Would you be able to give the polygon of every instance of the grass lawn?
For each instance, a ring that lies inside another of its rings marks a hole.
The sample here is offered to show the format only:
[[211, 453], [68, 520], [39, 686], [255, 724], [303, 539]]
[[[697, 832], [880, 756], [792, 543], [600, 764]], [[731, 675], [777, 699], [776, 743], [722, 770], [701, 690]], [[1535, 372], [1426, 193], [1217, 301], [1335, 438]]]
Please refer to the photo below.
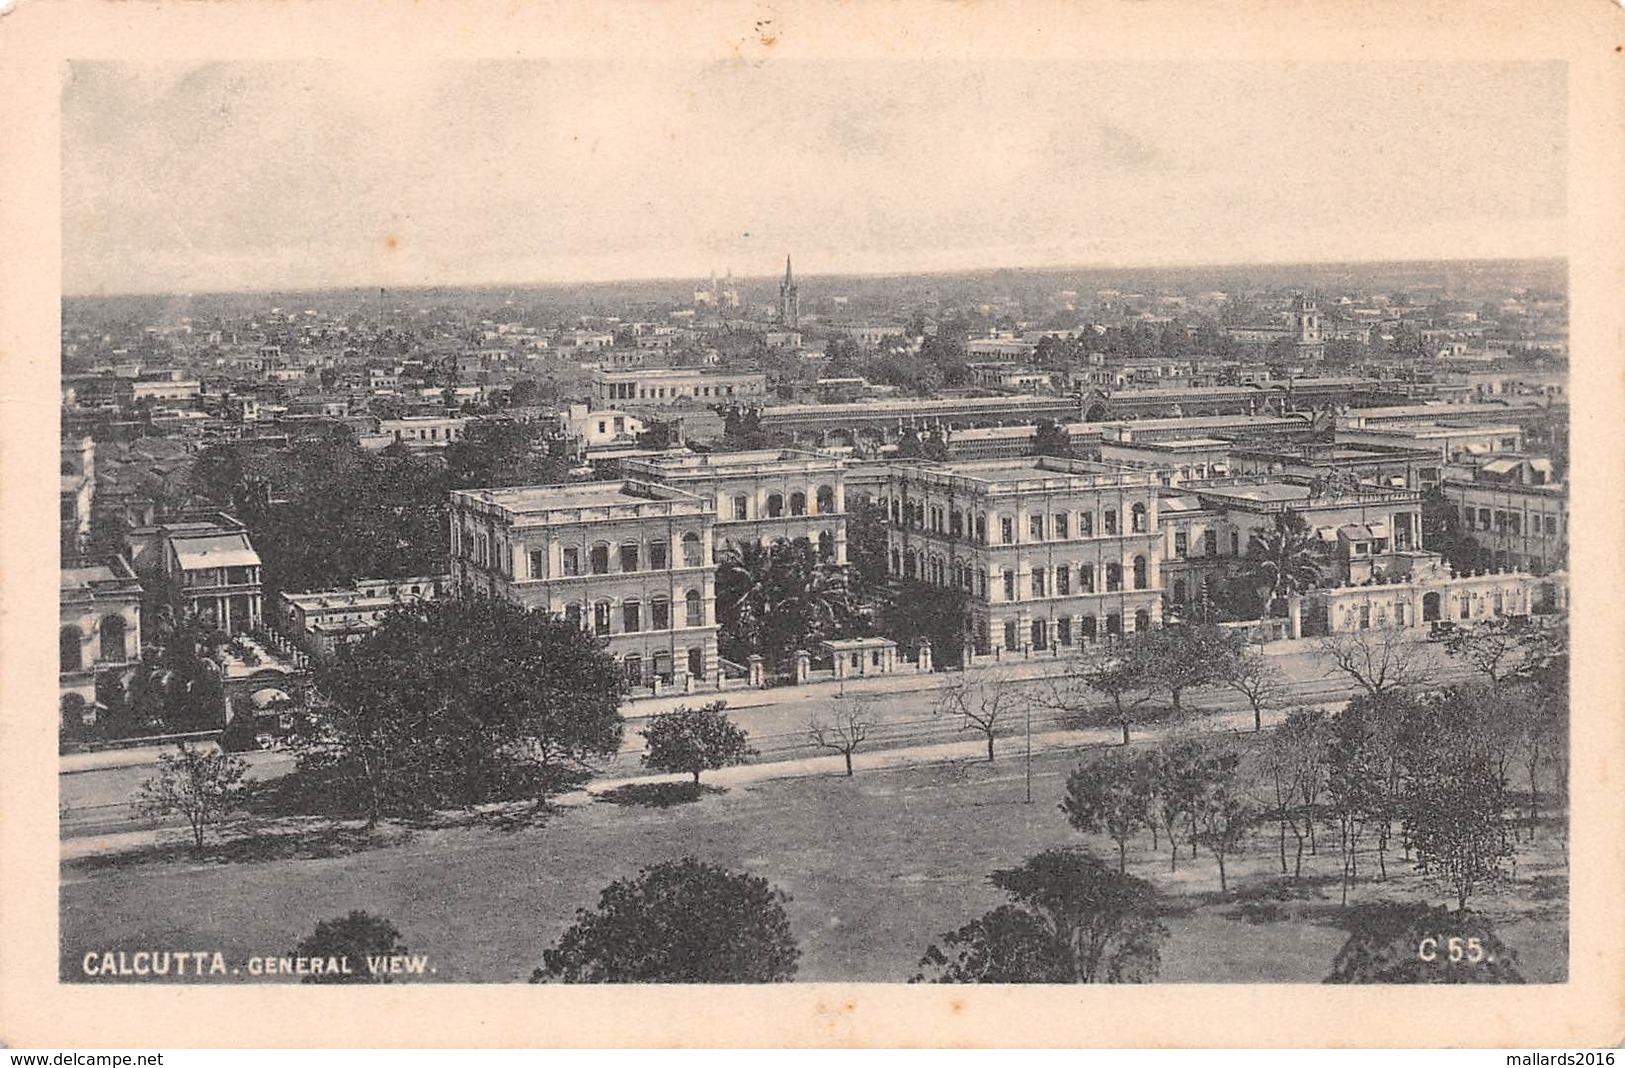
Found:
[[[287, 954], [320, 921], [360, 908], [394, 921], [413, 952], [427, 954], [438, 981], [523, 982], [581, 907], [595, 905], [601, 887], [650, 863], [687, 856], [762, 875], [791, 895], [790, 917], [803, 954], [799, 980], [899, 982], [911, 978], [926, 945], [1005, 900], [986, 877], [1045, 848], [1081, 842], [1056, 807], [1073, 755], [1050, 752], [1035, 759], [1032, 804], [1024, 804], [1021, 760], [930, 766], [844, 777], [769, 780], [665, 807], [602, 802], [563, 810], [541, 825], [442, 828], [390, 834], [386, 845], [324, 857], [246, 861], [71, 862], [62, 866], [62, 978], [84, 980], [79, 964], [86, 952], [149, 949], [221, 951], [231, 966], [255, 956]], [[1219, 898], [1217, 867], [1206, 853], [1169, 874], [1167, 852], [1152, 853], [1148, 835], [1135, 842], [1129, 867], [1165, 893], [1169, 937], [1160, 978], [1184, 982], [1320, 982], [1343, 941], [1335, 852], [1306, 867], [1304, 887], [1283, 892], [1271, 824], [1230, 865], [1231, 894]], [[1541, 827], [1542, 841], [1521, 847], [1515, 882], [1472, 903], [1493, 918], [1529, 981], [1562, 981], [1566, 974], [1567, 874], [1560, 823]], [[1388, 882], [1357, 885], [1350, 903], [1388, 898], [1440, 901], [1394, 856]], [[1116, 858], [1109, 840], [1089, 843], [1104, 858]]]

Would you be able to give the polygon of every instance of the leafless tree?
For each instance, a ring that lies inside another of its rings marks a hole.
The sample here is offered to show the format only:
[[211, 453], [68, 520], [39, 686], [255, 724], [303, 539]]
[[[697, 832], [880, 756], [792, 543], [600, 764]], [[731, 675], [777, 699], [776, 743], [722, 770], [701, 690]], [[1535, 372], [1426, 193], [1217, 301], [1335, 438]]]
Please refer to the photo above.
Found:
[[1332, 663], [1326, 674], [1344, 673], [1374, 698], [1393, 691], [1409, 689], [1427, 681], [1439, 671], [1439, 665], [1430, 648], [1406, 629], [1388, 627], [1359, 630], [1322, 637], [1317, 644], [1320, 653]]
[[815, 714], [808, 724], [809, 737], [818, 748], [837, 751], [844, 756], [846, 777], [853, 777], [853, 754], [868, 737], [875, 724], [862, 705], [837, 706], [829, 722], [825, 722]]
[[962, 672], [951, 677], [939, 692], [933, 711], [938, 715], [956, 716], [962, 720], [961, 729], [974, 729], [985, 736], [988, 762], [995, 760], [995, 740], [1001, 728], [1032, 698], [1005, 675], [995, 673], [996, 668], [975, 672]]
[[1276, 708], [1283, 704], [1289, 693], [1284, 676], [1261, 654], [1249, 653], [1235, 658], [1221, 678], [1223, 684], [1247, 699], [1254, 713], [1254, 731], [1261, 731], [1263, 710]]

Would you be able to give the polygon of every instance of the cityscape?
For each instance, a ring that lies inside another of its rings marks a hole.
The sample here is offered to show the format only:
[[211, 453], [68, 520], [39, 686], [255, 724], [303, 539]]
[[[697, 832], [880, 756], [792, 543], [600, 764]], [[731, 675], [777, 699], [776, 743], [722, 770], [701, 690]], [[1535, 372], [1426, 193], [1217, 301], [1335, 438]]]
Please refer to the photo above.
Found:
[[[89, 283], [63, 297], [61, 326], [60, 979], [64, 982], [735, 983], [1563, 983], [1568, 977], [1569, 284], [1563, 256], [1510, 254], [1086, 266], [988, 258], [982, 267], [859, 269], [816, 249], [735, 244], [689, 273], [528, 283], [383, 278], [303, 284], [293, 275], [191, 285], [155, 254], [149, 283]], [[1157, 156], [1107, 140], [1129, 167]]]

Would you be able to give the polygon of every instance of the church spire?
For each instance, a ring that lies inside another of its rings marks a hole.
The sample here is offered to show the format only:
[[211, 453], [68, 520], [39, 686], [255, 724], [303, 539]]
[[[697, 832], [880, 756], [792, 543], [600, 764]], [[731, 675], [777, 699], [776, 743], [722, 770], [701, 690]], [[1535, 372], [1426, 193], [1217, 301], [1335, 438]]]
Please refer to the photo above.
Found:
[[784, 283], [787, 286], [793, 285], [793, 280], [791, 264], [791, 256], [787, 253], [786, 262], [786, 267]]

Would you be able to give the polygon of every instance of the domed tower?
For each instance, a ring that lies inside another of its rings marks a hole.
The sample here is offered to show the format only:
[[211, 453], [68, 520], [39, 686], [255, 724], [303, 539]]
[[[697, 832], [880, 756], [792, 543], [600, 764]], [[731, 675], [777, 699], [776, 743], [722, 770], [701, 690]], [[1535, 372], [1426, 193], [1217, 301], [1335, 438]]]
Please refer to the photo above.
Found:
[[1318, 301], [1314, 296], [1299, 295], [1293, 301], [1293, 323], [1297, 353], [1302, 359], [1321, 359], [1324, 355], [1324, 343]]

